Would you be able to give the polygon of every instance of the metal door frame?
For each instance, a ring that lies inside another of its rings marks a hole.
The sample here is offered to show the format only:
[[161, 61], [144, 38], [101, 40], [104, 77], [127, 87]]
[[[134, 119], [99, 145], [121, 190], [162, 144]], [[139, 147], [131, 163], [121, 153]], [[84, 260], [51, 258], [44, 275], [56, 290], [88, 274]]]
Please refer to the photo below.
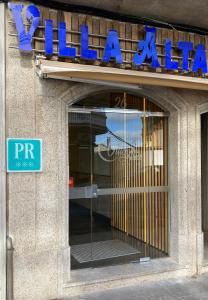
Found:
[[[91, 182], [91, 186], [76, 187], [69, 191], [69, 198], [74, 199], [86, 198], [91, 199], [91, 234], [93, 234], [93, 223], [92, 216], [93, 212], [92, 210], [93, 206], [92, 204], [93, 198], [97, 198], [99, 196], [112, 195], [116, 195], [142, 193], [150, 193], [157, 192], [155, 193], [165, 192], [169, 192], [169, 185], [165, 186], [154, 186], [134, 187], [112, 188], [100, 188], [95, 184]], [[75, 106], [69, 106], [68, 109], [68, 113], [88, 114], [92, 115], [92, 113], [106, 113], [129, 114], [137, 114], [140, 118], [157, 117], [169, 117], [169, 112], [156, 112], [140, 111], [135, 109], [109, 108], [92, 107], [92, 108], [88, 107], [84, 108]], [[93, 174], [92, 167], [92, 157], [91, 158], [91, 179]], [[76, 198], [73, 198], [70, 197], [70, 191], [72, 196]], [[90, 119], [90, 126], [92, 126], [91, 121], [91, 116]], [[92, 153], [91, 151], [91, 157]]]

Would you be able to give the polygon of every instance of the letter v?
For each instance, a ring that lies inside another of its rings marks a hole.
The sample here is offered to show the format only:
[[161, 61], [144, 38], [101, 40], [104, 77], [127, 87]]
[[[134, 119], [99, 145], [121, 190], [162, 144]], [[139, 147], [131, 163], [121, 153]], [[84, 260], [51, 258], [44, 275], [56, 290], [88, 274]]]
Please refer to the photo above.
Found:
[[16, 5], [18, 4], [9, 3], [8, 6], [9, 8], [12, 12], [13, 18], [16, 25], [16, 27], [18, 34], [20, 46], [20, 50], [27, 51], [32, 51], [32, 38], [35, 32], [35, 31], [39, 25], [40, 19], [40, 12], [38, 8], [34, 5], [30, 5], [27, 7], [26, 14], [27, 19], [32, 22], [29, 30], [28, 33], [26, 33], [22, 17], [22, 12], [24, 5], [20, 4]]

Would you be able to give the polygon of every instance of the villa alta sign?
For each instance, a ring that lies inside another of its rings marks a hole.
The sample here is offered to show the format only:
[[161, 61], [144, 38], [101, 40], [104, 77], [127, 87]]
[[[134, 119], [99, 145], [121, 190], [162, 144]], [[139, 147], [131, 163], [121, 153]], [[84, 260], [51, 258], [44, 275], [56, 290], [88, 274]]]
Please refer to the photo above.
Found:
[[[208, 73], [206, 51], [204, 44], [200, 43], [195, 47], [193, 43], [189, 41], [181, 40], [178, 41], [177, 46], [178, 50], [181, 51], [181, 64], [179, 67], [179, 62], [173, 59], [172, 54], [172, 42], [170, 39], [166, 39], [164, 46], [165, 52], [165, 63], [164, 68], [167, 70], [179, 70], [180, 67], [185, 72], [191, 72], [204, 74]], [[26, 17], [31, 24], [27, 33], [23, 20], [23, 4], [8, 3], [9, 7], [12, 13], [13, 19], [15, 23], [19, 39], [19, 50], [31, 52], [32, 50], [32, 41], [35, 33], [40, 23], [41, 13], [37, 6], [33, 5], [26, 6]], [[161, 67], [158, 57], [158, 53], [156, 43], [156, 28], [145, 26], [145, 38], [138, 41], [137, 51], [135, 51], [132, 61], [133, 65], [138, 68], [145, 62], [150, 63], [151, 68], [156, 69]], [[110, 29], [108, 32], [102, 57], [102, 62], [107, 63], [114, 60], [117, 65], [122, 64], [124, 60], [121, 49], [118, 31]], [[77, 55], [77, 49], [74, 47], [68, 47], [66, 40], [67, 30], [65, 22], [58, 22], [58, 57], [75, 58]], [[98, 57], [97, 50], [90, 49], [89, 44], [89, 39], [88, 26], [84, 24], [80, 26], [80, 58], [85, 60], [96, 61]], [[44, 50], [46, 56], [49, 57], [54, 54], [53, 39], [54, 41], [54, 27], [53, 20], [47, 19], [44, 22], [45, 33]], [[191, 65], [189, 62], [190, 57], [193, 57]]]

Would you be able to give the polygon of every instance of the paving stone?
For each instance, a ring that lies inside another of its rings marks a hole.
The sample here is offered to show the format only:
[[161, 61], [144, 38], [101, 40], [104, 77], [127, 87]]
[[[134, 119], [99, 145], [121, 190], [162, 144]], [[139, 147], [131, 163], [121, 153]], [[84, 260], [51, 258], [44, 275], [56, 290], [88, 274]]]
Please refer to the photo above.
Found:
[[80, 296], [70, 298], [67, 300], [208, 300], [208, 274], [193, 278], [188, 278], [172, 280], [168, 280], [162, 281], [155, 283], [145, 283], [138, 285], [121, 288], [111, 289], [107, 290]]

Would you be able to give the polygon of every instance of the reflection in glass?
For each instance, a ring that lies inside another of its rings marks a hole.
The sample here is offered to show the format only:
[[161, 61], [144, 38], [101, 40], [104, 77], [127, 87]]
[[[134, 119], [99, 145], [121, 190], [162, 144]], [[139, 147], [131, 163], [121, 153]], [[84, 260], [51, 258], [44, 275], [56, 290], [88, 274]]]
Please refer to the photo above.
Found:
[[[69, 236], [72, 254], [72, 268], [82, 268], [92, 266], [112, 265], [122, 263], [137, 261], [142, 257], [149, 257], [154, 258], [166, 256], [168, 252], [168, 193], [164, 188], [168, 186], [168, 118], [162, 115], [162, 109], [146, 99], [123, 93], [109, 93], [88, 98], [79, 102], [76, 107], [83, 108], [83, 112], [75, 111], [69, 113], [69, 152], [70, 176], [73, 180], [75, 188], [79, 188], [94, 185], [98, 187], [98, 196], [89, 198], [83, 196], [78, 199], [70, 199], [70, 223]], [[130, 188], [136, 188], [136, 192], [130, 192]], [[155, 192], [154, 187], [162, 188]], [[140, 188], [145, 188], [144, 192], [140, 192]], [[104, 192], [111, 188], [107, 195]], [[94, 108], [103, 108], [99, 111]], [[151, 111], [153, 114], [144, 114]], [[99, 191], [104, 191], [100, 196]], [[114, 110], [106, 109], [107, 108], [114, 108]]]

